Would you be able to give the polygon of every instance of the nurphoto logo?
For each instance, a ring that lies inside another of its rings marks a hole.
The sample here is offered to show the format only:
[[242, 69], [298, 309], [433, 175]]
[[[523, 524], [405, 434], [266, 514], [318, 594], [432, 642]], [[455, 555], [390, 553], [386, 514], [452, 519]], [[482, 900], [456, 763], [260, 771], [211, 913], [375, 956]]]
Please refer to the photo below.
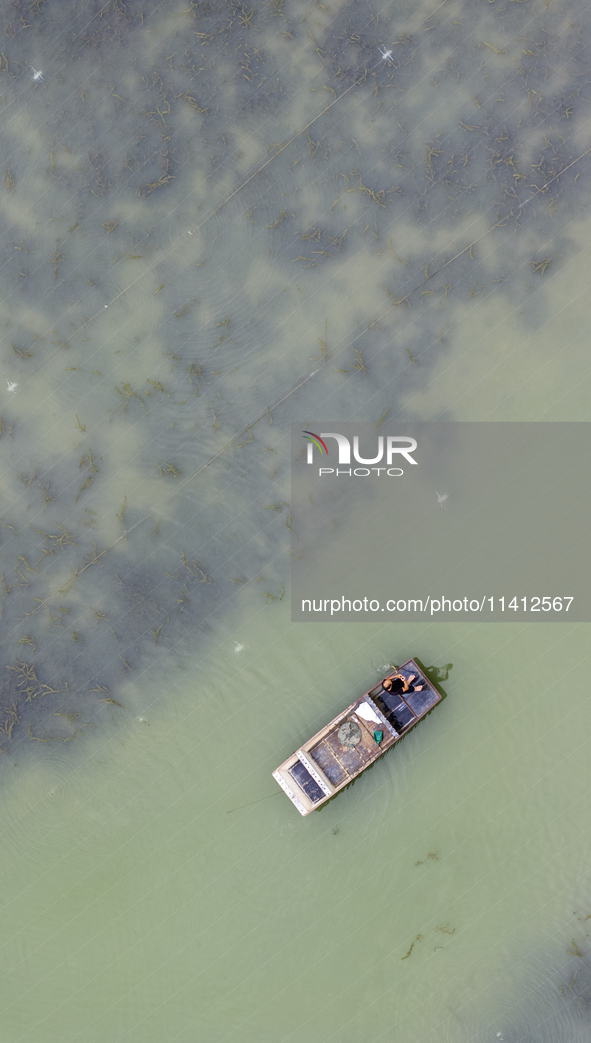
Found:
[[[360, 455], [358, 435], [353, 437], [353, 457], [356, 462], [364, 466], [356, 468], [347, 467], [351, 462], [351, 444], [349, 438], [337, 432], [323, 432], [319, 434], [304, 429], [303, 436], [307, 442], [307, 465], [314, 465], [314, 449], [316, 448], [321, 457], [330, 455], [325, 439], [333, 439], [337, 442], [338, 456], [338, 468], [319, 467], [319, 478], [328, 475], [341, 475], [367, 477], [373, 472], [380, 476], [384, 471], [388, 476], [397, 477], [404, 474], [403, 468], [392, 466], [395, 454], [403, 457], [410, 465], [417, 465], [418, 461], [410, 455], [418, 448], [415, 438], [404, 436], [379, 436], [377, 440], [377, 452], [374, 457], [366, 458]], [[386, 466], [381, 467], [367, 466], [381, 463], [385, 456]]]

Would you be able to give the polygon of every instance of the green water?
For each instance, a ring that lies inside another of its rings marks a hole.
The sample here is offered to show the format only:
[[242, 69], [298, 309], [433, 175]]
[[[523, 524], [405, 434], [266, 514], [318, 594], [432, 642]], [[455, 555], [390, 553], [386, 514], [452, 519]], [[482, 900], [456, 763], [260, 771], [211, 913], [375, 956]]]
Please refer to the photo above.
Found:
[[[2, 1037], [7, 1043], [289, 1041], [584, 1041], [591, 1040], [588, 626], [569, 624], [290, 624], [289, 434], [291, 421], [325, 419], [588, 420], [589, 18], [583, 3], [394, 3], [146, 4], [118, 1], [104, 5], [5, 5], [0, 91], [3, 142], [1, 413], [2, 688], [0, 693]], [[445, 702], [369, 773], [319, 813], [302, 820], [270, 776], [277, 765], [386, 670], [412, 656], [448, 671]]]

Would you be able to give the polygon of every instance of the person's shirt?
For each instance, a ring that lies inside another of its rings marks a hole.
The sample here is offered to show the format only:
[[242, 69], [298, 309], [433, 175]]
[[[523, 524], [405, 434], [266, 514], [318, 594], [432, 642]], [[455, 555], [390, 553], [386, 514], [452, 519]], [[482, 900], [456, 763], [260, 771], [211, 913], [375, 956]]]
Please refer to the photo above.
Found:
[[382, 692], [393, 695], [398, 694], [403, 692], [405, 686], [402, 678], [398, 677], [390, 678], [391, 682], [391, 688], [385, 688], [382, 681]]
[[413, 684], [409, 685], [405, 692], [404, 687], [404, 680], [400, 678], [394, 678], [392, 681], [392, 689], [388, 690], [382, 683], [382, 688], [380, 696], [387, 709], [394, 712], [400, 705], [402, 701], [401, 696], [402, 694], [406, 695], [411, 693], [415, 690]]

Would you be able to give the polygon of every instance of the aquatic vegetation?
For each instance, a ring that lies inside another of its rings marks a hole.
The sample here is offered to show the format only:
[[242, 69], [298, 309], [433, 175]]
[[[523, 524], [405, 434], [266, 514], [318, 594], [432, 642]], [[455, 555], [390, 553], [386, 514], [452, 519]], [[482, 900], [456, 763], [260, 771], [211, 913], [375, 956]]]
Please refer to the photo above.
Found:
[[[4, 258], [10, 289], [4, 362], [7, 395], [0, 432], [22, 483], [10, 482], [0, 534], [4, 576], [2, 618], [9, 666], [24, 646], [34, 653], [36, 675], [58, 690], [97, 695], [101, 686], [117, 695], [128, 663], [141, 670], [185, 638], [213, 608], [239, 593], [276, 609], [288, 584], [290, 519], [285, 486], [287, 424], [326, 403], [382, 425], [396, 418], [407, 390], [425, 388], [439, 359], [485, 306], [524, 306], [517, 323], [538, 325], [544, 321], [543, 287], [551, 286], [573, 254], [565, 226], [585, 197], [589, 150], [579, 144], [581, 119], [590, 90], [579, 26], [564, 28], [557, 11], [540, 9], [531, 41], [521, 41], [514, 10], [470, 8], [456, 21], [437, 11], [420, 28], [399, 11], [356, 5], [321, 14], [313, 26], [280, 0], [261, 6], [190, 3], [169, 35], [163, 11], [123, 2], [62, 9], [67, 31], [48, 48], [45, 6], [17, 1], [0, 69], [14, 115], [51, 98], [49, 122], [22, 141], [10, 122], [5, 187], [12, 223]], [[110, 54], [112, 87], [102, 93], [105, 47]], [[145, 62], [138, 42], [150, 31], [151, 64]], [[17, 208], [28, 199], [36, 233]], [[23, 692], [9, 669], [9, 697]], [[265, 591], [254, 586], [264, 569]]]
[[410, 957], [415, 946], [422, 938], [424, 936], [420, 933], [416, 935], [416, 936], [405, 955], [401, 957], [401, 960], [405, 960]]
[[[501, 1036], [507, 1040], [518, 1039], [528, 1043], [569, 1043], [588, 1034], [591, 1021], [591, 1007], [590, 998], [591, 978], [588, 953], [582, 953], [575, 941], [574, 947], [565, 949], [570, 959], [559, 958], [557, 954], [552, 962], [545, 958], [542, 974], [539, 966], [526, 972], [526, 980], [521, 982], [521, 992], [506, 1011], [506, 997], [495, 997], [498, 1010], [503, 1012], [504, 1027]], [[479, 1043], [491, 1038], [485, 1029], [474, 1034], [474, 1039]], [[502, 1019], [497, 1016], [494, 1021], [498, 1022]]]

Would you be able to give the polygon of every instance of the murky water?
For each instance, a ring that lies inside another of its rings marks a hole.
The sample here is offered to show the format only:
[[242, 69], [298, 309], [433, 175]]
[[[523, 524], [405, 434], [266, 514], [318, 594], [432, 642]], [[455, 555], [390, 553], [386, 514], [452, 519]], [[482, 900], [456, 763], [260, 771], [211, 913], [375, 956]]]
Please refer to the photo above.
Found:
[[[316, 414], [330, 419], [588, 420], [590, 379], [586, 264], [589, 236], [589, 13], [583, 2], [306, 3], [283, 0], [262, 4], [15, 3], [3, 7], [1, 247], [2, 630], [1, 757], [3, 1033], [12, 1041], [288, 1041], [555, 1041], [591, 1040], [587, 625], [291, 625], [289, 618], [289, 424]], [[392, 663], [412, 656], [449, 670], [446, 701], [388, 758], [318, 815], [302, 821], [270, 777], [275, 766]]]

